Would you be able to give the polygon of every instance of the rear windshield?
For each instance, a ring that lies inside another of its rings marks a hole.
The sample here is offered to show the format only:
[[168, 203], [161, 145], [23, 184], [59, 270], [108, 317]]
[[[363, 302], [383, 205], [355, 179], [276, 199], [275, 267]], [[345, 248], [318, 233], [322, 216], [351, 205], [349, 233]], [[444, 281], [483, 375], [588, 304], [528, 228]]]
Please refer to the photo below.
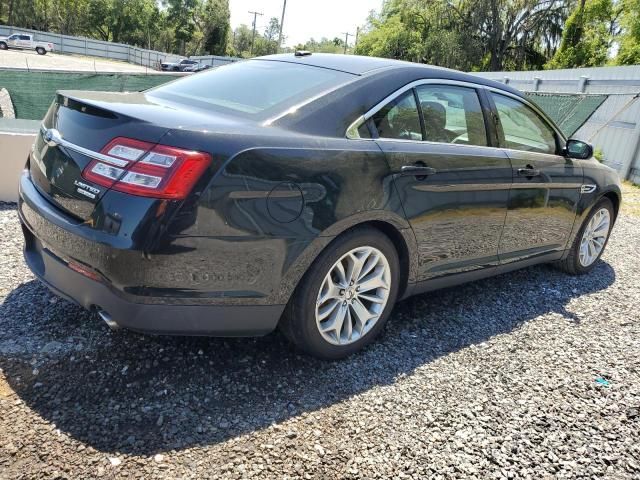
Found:
[[183, 103], [202, 108], [227, 110], [249, 116], [255, 116], [284, 110], [329, 89], [336, 87], [353, 79], [354, 75], [348, 73], [305, 65], [275, 61], [249, 60], [230, 64], [190, 76], [158, 87], [149, 91], [149, 95]]

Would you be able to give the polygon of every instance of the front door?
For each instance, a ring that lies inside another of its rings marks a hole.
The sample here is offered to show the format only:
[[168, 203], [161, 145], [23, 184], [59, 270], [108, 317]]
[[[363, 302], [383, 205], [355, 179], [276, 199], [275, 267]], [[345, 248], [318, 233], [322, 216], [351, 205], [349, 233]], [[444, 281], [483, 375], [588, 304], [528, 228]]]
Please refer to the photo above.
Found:
[[499, 139], [512, 163], [514, 180], [509, 200], [508, 211], [499, 252], [502, 264], [544, 255], [556, 254], [560, 256], [565, 249], [574, 223], [582, 180], [582, 168], [567, 157], [561, 155], [561, 139], [550, 124], [532, 108], [519, 99], [496, 93], [490, 93], [497, 112]]
[[418, 246], [418, 281], [424, 281], [455, 274], [493, 268], [498, 265], [498, 247], [506, 215], [508, 198], [512, 177], [510, 162], [504, 150], [490, 147], [482, 108], [476, 88], [456, 85], [424, 84], [406, 92], [385, 106], [373, 116], [371, 126], [379, 136], [377, 141], [387, 158], [408, 220], [413, 228]]

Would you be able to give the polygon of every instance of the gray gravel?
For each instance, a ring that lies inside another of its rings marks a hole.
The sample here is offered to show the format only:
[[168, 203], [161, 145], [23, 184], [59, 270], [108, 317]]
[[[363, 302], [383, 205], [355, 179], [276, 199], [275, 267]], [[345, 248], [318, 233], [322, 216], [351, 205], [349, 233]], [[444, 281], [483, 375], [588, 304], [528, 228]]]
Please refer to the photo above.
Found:
[[345, 361], [329, 364], [296, 354], [278, 334], [258, 339], [157, 338], [126, 332], [111, 333], [94, 316], [52, 295], [32, 277], [21, 259], [21, 239], [14, 205], [1, 205], [0, 210], [0, 390], [0, 478], [534, 478], [640, 478], [640, 215], [631, 207], [620, 218], [603, 260], [590, 276], [572, 278], [544, 265], [405, 301], [396, 308], [384, 336], [373, 347]]

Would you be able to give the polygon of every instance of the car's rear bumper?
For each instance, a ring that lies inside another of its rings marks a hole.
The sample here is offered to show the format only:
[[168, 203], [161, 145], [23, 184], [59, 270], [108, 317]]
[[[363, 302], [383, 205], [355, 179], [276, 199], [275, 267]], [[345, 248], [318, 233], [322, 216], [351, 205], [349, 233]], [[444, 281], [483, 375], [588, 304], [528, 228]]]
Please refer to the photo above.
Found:
[[[85, 265], [77, 263], [50, 245], [59, 239], [47, 237], [46, 231], [62, 237], [65, 242], [80, 242], [88, 248], [92, 246], [86, 239], [75, 238], [71, 232], [64, 229], [64, 216], [33, 188], [28, 179], [23, 177], [21, 184], [19, 214], [22, 222], [25, 239], [24, 257], [31, 271], [55, 293], [80, 305], [89, 310], [103, 310], [121, 327], [149, 333], [224, 336], [254, 336], [266, 334], [274, 330], [284, 309], [284, 305], [256, 305], [204, 303], [195, 301], [190, 304], [188, 298], [173, 299], [165, 297], [155, 298], [147, 296], [140, 298], [120, 290]], [[83, 274], [78, 272], [78, 267], [86, 268]], [[36, 230], [30, 222], [39, 226]]]
[[143, 304], [134, 303], [122, 298], [108, 286], [98, 281], [93, 280], [69, 268], [64, 260], [60, 259], [43, 247], [39, 240], [34, 237], [27, 241], [24, 253], [27, 264], [35, 275], [56, 294], [74, 302], [89, 310], [101, 310], [107, 313], [120, 327], [148, 333], [188, 335], [235, 336], [255, 336], [267, 334], [275, 329], [284, 307], [279, 305], [269, 306], [253, 306], [235, 305], [231, 306], [197, 305]]

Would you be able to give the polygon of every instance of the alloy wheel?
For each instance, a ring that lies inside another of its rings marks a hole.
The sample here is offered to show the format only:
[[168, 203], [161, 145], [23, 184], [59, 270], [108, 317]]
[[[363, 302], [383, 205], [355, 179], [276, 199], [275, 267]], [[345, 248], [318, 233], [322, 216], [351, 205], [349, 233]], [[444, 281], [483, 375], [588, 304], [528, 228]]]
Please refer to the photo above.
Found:
[[605, 245], [609, 232], [611, 220], [609, 210], [605, 208], [600, 208], [592, 217], [584, 230], [580, 245], [579, 254], [579, 258], [580, 264], [584, 267], [588, 267], [594, 263], [601, 253]]
[[357, 341], [367, 334], [374, 326], [382, 314], [389, 299], [391, 278], [389, 263], [382, 251], [372, 247], [364, 246], [353, 249], [342, 256], [332, 267], [324, 279], [317, 297], [315, 312], [316, 325], [323, 338], [328, 342], [335, 345], [347, 345]]

